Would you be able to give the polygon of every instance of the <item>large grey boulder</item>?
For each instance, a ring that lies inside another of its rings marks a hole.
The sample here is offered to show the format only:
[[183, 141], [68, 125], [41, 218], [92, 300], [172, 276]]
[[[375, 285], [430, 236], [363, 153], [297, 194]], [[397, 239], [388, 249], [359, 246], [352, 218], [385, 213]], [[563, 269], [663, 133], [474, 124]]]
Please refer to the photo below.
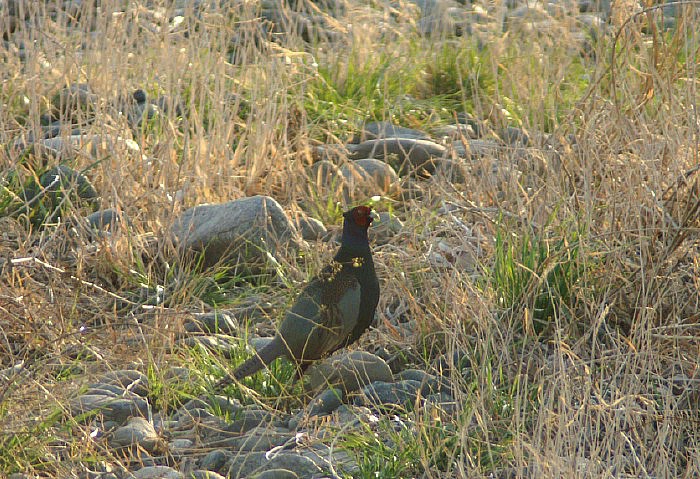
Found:
[[431, 141], [406, 138], [385, 138], [383, 139], [368, 140], [356, 145], [350, 144], [346, 146], [350, 153], [349, 158], [354, 159], [372, 158], [381, 159], [389, 159], [394, 156], [397, 161], [397, 165], [401, 174], [414, 171], [420, 174], [423, 169], [431, 175], [435, 168], [432, 159], [446, 157], [448, 152], [445, 147]]
[[274, 267], [277, 255], [296, 250], [301, 246], [301, 241], [294, 226], [277, 201], [267, 196], [255, 196], [234, 200], [226, 203], [197, 206], [184, 211], [174, 223], [171, 231], [177, 244], [185, 251], [203, 252], [203, 266], [211, 266], [222, 261], [230, 261], [238, 263], [244, 271], [259, 273], [267, 271]]

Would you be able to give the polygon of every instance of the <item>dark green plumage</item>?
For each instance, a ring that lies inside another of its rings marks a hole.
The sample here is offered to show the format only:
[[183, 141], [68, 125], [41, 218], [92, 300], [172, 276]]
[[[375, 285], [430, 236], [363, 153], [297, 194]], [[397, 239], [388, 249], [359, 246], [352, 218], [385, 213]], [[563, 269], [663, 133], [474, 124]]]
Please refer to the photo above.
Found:
[[295, 362], [299, 375], [314, 361], [355, 342], [372, 323], [379, 298], [380, 291], [367, 235], [372, 219], [371, 206], [358, 206], [345, 213], [341, 245], [331, 264], [325, 267], [319, 275], [305, 287], [290, 310], [286, 314], [274, 339], [254, 356], [239, 366], [231, 377], [224, 378], [215, 386], [218, 391], [235, 380], [239, 380], [260, 370], [282, 355]]

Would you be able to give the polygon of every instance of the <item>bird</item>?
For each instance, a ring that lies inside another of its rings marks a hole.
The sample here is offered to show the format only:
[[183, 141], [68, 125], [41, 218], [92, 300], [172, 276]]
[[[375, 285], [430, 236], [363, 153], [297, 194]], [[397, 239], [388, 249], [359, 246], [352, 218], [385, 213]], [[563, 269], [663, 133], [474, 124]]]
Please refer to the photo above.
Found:
[[302, 290], [292, 307], [287, 311], [272, 341], [243, 363], [231, 374], [223, 378], [213, 388], [218, 391], [233, 383], [258, 372], [280, 357], [285, 357], [293, 362], [297, 368], [295, 376], [298, 380], [313, 362], [356, 342], [373, 322], [380, 295], [380, 288], [368, 239], [368, 230], [376, 214], [371, 206], [361, 205], [343, 213], [343, 227], [340, 246], [332, 261]]

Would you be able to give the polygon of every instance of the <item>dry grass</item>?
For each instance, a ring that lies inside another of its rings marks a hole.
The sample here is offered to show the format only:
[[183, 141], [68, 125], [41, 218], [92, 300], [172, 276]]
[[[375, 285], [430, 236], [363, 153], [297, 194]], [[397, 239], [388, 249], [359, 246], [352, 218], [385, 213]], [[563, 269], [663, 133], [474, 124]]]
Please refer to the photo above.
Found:
[[[410, 127], [431, 128], [465, 108], [499, 126], [518, 123], [532, 132], [548, 132], [559, 145], [555, 154], [539, 142], [527, 158], [514, 153], [474, 161], [464, 184], [454, 185], [439, 177], [412, 183], [413, 194], [380, 201], [379, 208], [391, 209], [406, 223], [402, 233], [374, 251], [383, 289], [379, 327], [361, 340], [361, 347], [383, 346], [404, 352], [404, 361], [429, 369], [447, 363], [457, 405], [454, 415], [420, 407], [404, 416], [419, 433], [391, 435], [398, 447], [387, 451], [368, 434], [363, 439], [339, 437], [337, 442], [363, 450], [365, 478], [378, 469], [386, 477], [473, 477], [494, 472], [499, 477], [693, 477], [700, 475], [700, 259], [700, 187], [699, 156], [697, 3], [689, 3], [674, 35], [649, 27], [657, 9], [634, 17], [621, 3], [614, 13], [620, 35], [603, 37], [591, 47], [597, 61], [572, 56], [560, 38], [567, 30], [490, 32], [488, 45], [480, 51], [471, 38], [422, 38], [407, 8], [395, 18], [350, 2], [346, 16], [330, 23], [341, 39], [307, 45], [295, 31], [274, 41], [257, 27], [255, 2], [242, 2], [235, 11], [185, 12], [180, 25], [168, 24], [170, 7], [118, 9], [122, 2], [102, 2], [99, 14], [85, 1], [77, 24], [42, 5], [12, 37], [24, 41], [24, 62], [9, 47], [3, 50], [0, 173], [6, 178], [15, 170], [24, 180], [53, 166], [9, 147], [19, 135], [35, 132], [54, 92], [67, 85], [85, 81], [99, 97], [86, 133], [134, 137], [142, 153], [83, 151], [71, 166], [86, 173], [102, 196], [100, 205], [124, 211], [132, 225], [92, 244], [73, 231], [66, 219], [87, 213], [80, 205], [68, 206], [61, 224], [37, 228], [17, 215], [0, 217], [0, 368], [24, 362], [24, 371], [0, 379], [1, 474], [22, 470], [60, 478], [93, 457], [120, 463], [90, 441], [88, 430], [60, 416], [72, 394], [99, 373], [131, 366], [147, 372], [158, 387], [157, 404], [169, 408], [182, 393], [202, 388], [204, 372], [189, 385], [174, 385], [165, 378], [168, 365], [190, 365], [195, 354], [171, 349], [186, 314], [211, 309], [212, 287], [201, 286], [207, 276], [175, 271], [164, 231], [182, 209], [204, 202], [219, 202], [254, 194], [271, 194], [290, 212], [313, 209], [329, 221], [337, 217], [334, 205], [312, 197], [302, 174], [319, 142], [339, 143], [362, 119], [389, 119]], [[182, 100], [187, 114], [181, 119], [172, 112], [132, 130], [112, 106], [136, 88]], [[283, 257], [290, 279], [303, 282], [331, 253], [330, 245], [306, 251], [307, 265]], [[164, 286], [173, 293], [168, 304], [144, 310], [133, 295], [139, 283]], [[279, 293], [274, 283], [230, 289], [234, 303], [255, 293], [282, 305], [294, 291]], [[229, 50], [233, 38], [240, 39], [233, 64]], [[444, 204], [457, 206], [451, 213], [437, 213]], [[575, 134], [575, 145], [563, 140]]]

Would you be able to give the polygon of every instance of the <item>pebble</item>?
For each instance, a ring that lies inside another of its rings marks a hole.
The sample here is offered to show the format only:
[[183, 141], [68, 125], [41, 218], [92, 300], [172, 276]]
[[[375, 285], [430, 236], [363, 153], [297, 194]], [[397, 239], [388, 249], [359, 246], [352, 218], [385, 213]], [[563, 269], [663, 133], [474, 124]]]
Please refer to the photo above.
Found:
[[225, 477], [215, 472], [207, 470], [198, 469], [191, 472], [191, 478], [187, 477], [186, 479], [226, 479]]
[[[339, 389], [326, 389], [311, 401], [308, 407], [308, 415], [313, 416], [329, 414], [342, 405], [345, 395], [343, 391]], [[294, 424], [294, 429], [296, 429], [296, 423], [290, 422], [290, 429]]]
[[179, 339], [175, 341], [175, 346], [185, 346], [191, 348], [201, 347], [214, 352], [228, 359], [234, 357], [240, 350], [237, 344], [232, 344], [225, 338], [208, 335], [206, 336], [190, 336]]
[[392, 381], [392, 374], [390, 368], [383, 359], [371, 353], [359, 350], [342, 352], [310, 367], [306, 374], [308, 378], [306, 386], [311, 390], [331, 386], [338, 387], [345, 392], [352, 392], [376, 381]]
[[138, 470], [133, 473], [133, 479], [184, 479], [184, 474], [168, 466], [156, 465], [152, 466], [147, 466]]
[[279, 469], [270, 469], [254, 475], [251, 477], [254, 479], [299, 479], [299, 476], [295, 473], [286, 469], [277, 468]]
[[239, 332], [239, 326], [235, 318], [225, 312], [217, 311], [215, 312], [195, 314], [194, 317], [188, 319], [183, 325], [186, 332], [192, 333], [197, 332], [216, 334], [226, 334], [231, 335]]
[[387, 211], [380, 211], [378, 214], [379, 219], [373, 225], [369, 232], [370, 241], [378, 245], [382, 245], [387, 243], [395, 236], [402, 231], [404, 226], [402, 221], [392, 213]]
[[[146, 416], [148, 413], [148, 405], [147, 401], [141, 398], [134, 398], [130, 399], [101, 395], [82, 395], [70, 401], [69, 406], [70, 414], [74, 417], [88, 413], [98, 413], [104, 422], [113, 422], [119, 424], [125, 423], [129, 417], [136, 416]], [[84, 421], [91, 419], [91, 415], [81, 418]]]
[[109, 445], [114, 449], [129, 449], [138, 447], [150, 453], [154, 453], [160, 439], [153, 426], [148, 420], [140, 417], [133, 417], [128, 420], [127, 424], [119, 428], [113, 432], [109, 440]]
[[344, 164], [341, 168], [341, 173], [345, 179], [344, 192], [345, 201], [349, 204], [358, 201], [364, 200], [373, 196], [392, 196], [396, 194], [400, 191], [398, 176], [393, 168], [382, 160], [368, 158], [352, 161]]
[[434, 159], [435, 169], [433, 176], [440, 178], [444, 178], [451, 183], [465, 183], [469, 175], [467, 168], [463, 162], [465, 160], [455, 160], [447, 158]]
[[247, 431], [244, 436], [238, 437], [232, 437], [216, 441], [216, 446], [219, 447], [231, 448], [235, 450], [247, 452], [256, 451], [267, 451], [275, 447], [283, 445], [293, 439], [295, 435], [281, 428], [274, 428], [267, 425], [260, 427], [255, 427]]
[[147, 376], [143, 373], [137, 370], [129, 369], [117, 370], [108, 372], [99, 377], [96, 383], [94, 383], [90, 386], [99, 385], [111, 385], [119, 387], [143, 397], [147, 396], [149, 392], [149, 381]]
[[122, 222], [122, 217], [116, 209], [111, 208], [98, 211], [91, 214], [86, 217], [85, 220], [90, 228], [94, 230], [110, 230]]
[[356, 405], [372, 407], [373, 406], [402, 406], [415, 401], [422, 385], [418, 381], [408, 380], [404, 380], [394, 383], [390, 383], [378, 381], [367, 386], [362, 390], [362, 394], [356, 397], [354, 403]]
[[220, 471], [226, 462], [230, 460], [233, 456], [233, 453], [231, 451], [220, 449], [215, 449], [202, 458], [199, 465], [202, 469], [210, 471]]
[[296, 225], [302, 236], [305, 241], [316, 241], [327, 235], [327, 230], [324, 224], [319, 220], [304, 214], [298, 214], [296, 221]]
[[86, 176], [72, 169], [66, 165], [59, 165], [49, 170], [40, 177], [40, 186], [46, 190], [46, 194], [56, 203], [61, 199], [61, 195], [69, 191], [75, 191], [77, 197], [86, 200], [95, 200], [99, 195]]
[[271, 423], [275, 417], [268, 411], [260, 410], [253, 410], [245, 409], [237, 412], [235, 414], [236, 419], [225, 428], [225, 431], [243, 434], [266, 423]]
[[349, 143], [356, 144], [369, 140], [388, 138], [399, 138], [418, 139], [429, 140], [430, 138], [428, 134], [419, 130], [398, 126], [391, 123], [382, 121], [383, 122], [371, 122], [364, 124], [360, 133], [352, 138]]
[[272, 457], [268, 463], [264, 466], [264, 470], [284, 469], [287, 470], [292, 471], [300, 477], [304, 478], [313, 476], [318, 474], [322, 471], [313, 460], [299, 454], [289, 452], [291, 453], [281, 453]]

